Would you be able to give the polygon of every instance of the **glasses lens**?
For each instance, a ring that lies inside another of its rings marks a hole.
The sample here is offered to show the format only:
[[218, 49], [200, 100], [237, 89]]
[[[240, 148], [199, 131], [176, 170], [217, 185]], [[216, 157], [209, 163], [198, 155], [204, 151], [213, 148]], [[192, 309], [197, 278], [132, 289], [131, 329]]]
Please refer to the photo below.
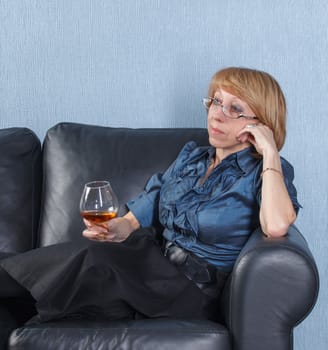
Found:
[[203, 104], [206, 109], [209, 109], [212, 103], [212, 100], [209, 98], [203, 98]]
[[240, 113], [238, 113], [234, 111], [229, 111], [229, 113], [226, 113], [226, 117], [227, 116], [232, 119], [238, 119]]

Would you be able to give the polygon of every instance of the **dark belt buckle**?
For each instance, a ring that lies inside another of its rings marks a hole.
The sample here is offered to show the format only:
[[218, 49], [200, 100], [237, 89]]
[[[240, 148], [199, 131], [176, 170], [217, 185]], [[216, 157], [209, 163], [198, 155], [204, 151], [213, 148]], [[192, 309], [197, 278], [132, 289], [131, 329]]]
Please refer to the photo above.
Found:
[[171, 246], [173, 245], [173, 243], [169, 241], [167, 241], [164, 248], [164, 256], [167, 257]]
[[194, 256], [190, 256], [186, 264], [185, 269], [185, 274], [191, 279], [195, 282], [200, 283], [210, 283], [214, 281], [213, 277], [211, 269], [210, 269], [206, 263], [200, 261], [196, 258]]
[[167, 242], [165, 246], [164, 255], [165, 256], [175, 265], [179, 265], [177, 266], [184, 264], [188, 256], [188, 253], [186, 252], [181, 248], [177, 246], [173, 243], [171, 242]]

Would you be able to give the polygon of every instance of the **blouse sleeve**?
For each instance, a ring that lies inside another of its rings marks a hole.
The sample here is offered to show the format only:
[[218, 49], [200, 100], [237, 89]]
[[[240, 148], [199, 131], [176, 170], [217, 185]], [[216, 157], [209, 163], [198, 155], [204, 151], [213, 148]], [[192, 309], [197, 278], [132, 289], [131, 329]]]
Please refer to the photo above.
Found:
[[182, 149], [176, 159], [169, 167], [164, 173], [157, 173], [152, 176], [147, 183], [143, 192], [142, 192], [135, 198], [129, 201], [127, 204], [128, 209], [133, 213], [139, 222], [142, 228], [143, 227], [151, 226], [158, 222], [158, 217], [159, 195], [162, 186], [166, 179], [170, 178], [179, 166], [188, 158], [190, 153], [196, 146], [196, 142], [188, 142]]
[[302, 208], [302, 207], [298, 201], [297, 196], [297, 192], [296, 188], [293, 183], [294, 179], [294, 170], [293, 166], [284, 159], [282, 157], [282, 169], [284, 176], [285, 183], [290, 197], [294, 207], [296, 214], [298, 214], [299, 209]]
[[132, 212], [139, 222], [141, 227], [145, 227], [150, 226], [157, 221], [157, 211], [159, 199], [159, 194], [163, 181], [163, 176], [160, 172], [152, 176], [149, 180], [143, 192], [142, 192], [135, 198], [129, 201], [127, 204], [128, 209]]

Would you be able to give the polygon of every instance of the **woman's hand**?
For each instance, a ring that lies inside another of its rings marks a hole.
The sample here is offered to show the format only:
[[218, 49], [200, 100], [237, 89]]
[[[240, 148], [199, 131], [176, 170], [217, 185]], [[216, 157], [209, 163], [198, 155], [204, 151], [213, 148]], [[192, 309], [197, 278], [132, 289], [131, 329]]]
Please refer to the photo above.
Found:
[[257, 152], [263, 156], [263, 170], [270, 170], [262, 173], [261, 203], [260, 208], [260, 222], [262, 230], [268, 237], [280, 237], [286, 234], [289, 227], [295, 220], [296, 214], [286, 187], [282, 170], [280, 156], [274, 139], [272, 130], [262, 123], [257, 124], [248, 124], [238, 133], [237, 138], [240, 142], [249, 142], [256, 148]]
[[258, 124], [254, 123], [252, 124], [248, 124], [237, 134], [237, 138], [241, 143], [246, 142], [251, 143], [259, 154], [264, 155], [268, 152], [272, 153], [278, 153], [277, 147], [274, 139], [272, 130], [264, 124], [258, 123]]
[[106, 242], [121, 242], [128, 238], [131, 233], [135, 230], [141, 226], [138, 221], [132, 213], [131, 211], [122, 217], [115, 218], [100, 225], [96, 225], [91, 222], [84, 219], [84, 222], [87, 228], [83, 232], [83, 236], [91, 240]]

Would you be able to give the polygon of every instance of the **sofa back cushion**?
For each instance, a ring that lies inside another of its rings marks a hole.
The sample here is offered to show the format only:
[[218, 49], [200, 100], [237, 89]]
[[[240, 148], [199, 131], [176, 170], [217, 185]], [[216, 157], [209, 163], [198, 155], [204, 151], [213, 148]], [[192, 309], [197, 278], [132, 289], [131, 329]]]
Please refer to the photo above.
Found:
[[30, 130], [26, 128], [9, 128], [0, 130], [0, 258], [9, 253], [17, 253], [32, 249], [35, 243], [38, 224], [40, 204], [41, 180], [41, 145], [37, 136]]
[[146, 182], [153, 173], [163, 171], [171, 164], [184, 144], [193, 139], [200, 145], [208, 145], [208, 137], [206, 129], [196, 128], [144, 129], [115, 128], [72, 123], [60, 123], [49, 130], [45, 139], [43, 153], [44, 177], [43, 199], [39, 238], [39, 245], [43, 246], [71, 240], [83, 239], [81, 235], [84, 227], [79, 211], [79, 201], [85, 183], [94, 180], [109, 180], [118, 197], [120, 204], [120, 216], [126, 212], [125, 203], [142, 191]]

